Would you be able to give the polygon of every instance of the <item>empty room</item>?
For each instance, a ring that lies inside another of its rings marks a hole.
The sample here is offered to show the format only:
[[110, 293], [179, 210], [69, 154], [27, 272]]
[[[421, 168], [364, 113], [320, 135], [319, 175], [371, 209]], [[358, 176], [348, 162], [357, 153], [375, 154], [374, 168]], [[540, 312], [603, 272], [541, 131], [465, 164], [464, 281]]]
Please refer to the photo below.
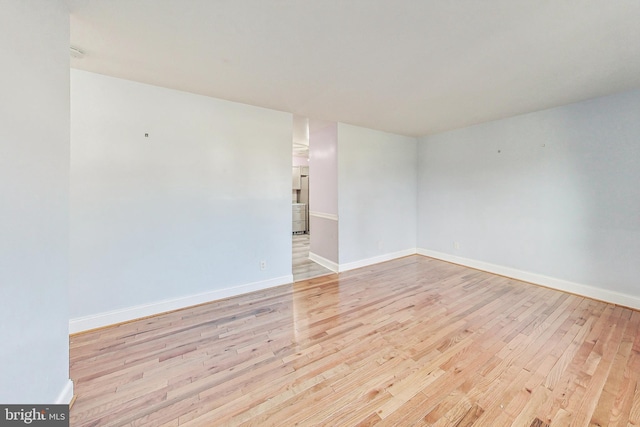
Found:
[[3, 291], [0, 340], [0, 425], [30, 414], [60, 407], [71, 426], [277, 426], [304, 425], [571, 426], [640, 425], [640, 3], [628, 1], [593, 2], [320, 0], [126, 0], [9, 0], [2, 3], [0, 42], [3, 53], [0, 141], [0, 279]]

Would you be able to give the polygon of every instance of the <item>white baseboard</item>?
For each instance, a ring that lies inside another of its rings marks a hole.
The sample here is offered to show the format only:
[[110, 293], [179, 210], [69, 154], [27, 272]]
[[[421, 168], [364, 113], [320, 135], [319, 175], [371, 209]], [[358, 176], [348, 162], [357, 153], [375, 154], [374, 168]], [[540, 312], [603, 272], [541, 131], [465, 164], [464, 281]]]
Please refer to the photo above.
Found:
[[437, 259], [496, 274], [535, 284], [591, 298], [602, 301], [640, 310], [640, 299], [639, 297], [588, 285], [576, 283], [543, 275], [520, 270], [512, 268], [456, 256], [426, 249], [417, 249], [418, 254]]
[[69, 405], [73, 397], [74, 389], [73, 381], [70, 378], [66, 383], [55, 402], [54, 403], [56, 404]]
[[339, 271], [342, 272], [351, 270], [383, 262], [388, 261], [406, 256], [416, 254], [416, 249], [414, 248], [404, 250], [392, 253], [390, 253], [374, 257], [353, 262], [341, 264], [339, 266]]
[[188, 307], [246, 293], [286, 284], [293, 282], [293, 275], [288, 275], [268, 280], [215, 290], [199, 294], [169, 299], [131, 307], [70, 319], [69, 324], [69, 331], [71, 334], [116, 324]]
[[338, 272], [339, 268], [338, 264], [334, 262], [316, 254], [311, 252], [309, 252], [309, 256], [308, 258], [312, 261], [334, 272]]

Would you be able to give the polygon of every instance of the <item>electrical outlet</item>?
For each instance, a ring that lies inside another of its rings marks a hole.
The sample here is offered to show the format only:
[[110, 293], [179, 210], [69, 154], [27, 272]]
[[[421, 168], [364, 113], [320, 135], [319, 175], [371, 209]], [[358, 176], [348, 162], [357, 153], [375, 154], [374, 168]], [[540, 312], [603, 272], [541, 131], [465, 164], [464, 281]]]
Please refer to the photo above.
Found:
[[460, 247], [459, 242], [455, 241], [453, 243], [454, 250], [455, 248], [456, 250], [460, 249]]
[[267, 264], [266, 260], [262, 260], [260, 263], [260, 270], [266, 270], [267, 266]]
[[383, 246], [383, 242], [382, 240], [378, 240], [377, 243], [377, 248], [378, 250], [382, 250]]

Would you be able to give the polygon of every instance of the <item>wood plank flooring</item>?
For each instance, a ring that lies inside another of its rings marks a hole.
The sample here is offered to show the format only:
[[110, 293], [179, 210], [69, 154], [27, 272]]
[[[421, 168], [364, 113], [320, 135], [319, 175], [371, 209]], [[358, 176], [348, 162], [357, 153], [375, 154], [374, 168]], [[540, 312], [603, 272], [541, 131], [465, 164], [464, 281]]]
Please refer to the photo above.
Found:
[[416, 255], [348, 272], [282, 286], [71, 337], [70, 358], [77, 399], [71, 411], [71, 426], [216, 426], [369, 425], [392, 426], [424, 425], [443, 426], [640, 426], [640, 312]]
[[294, 234], [292, 237], [292, 272], [295, 282], [299, 281], [330, 274], [334, 274], [334, 272], [314, 262], [309, 259], [310, 241], [310, 234]]

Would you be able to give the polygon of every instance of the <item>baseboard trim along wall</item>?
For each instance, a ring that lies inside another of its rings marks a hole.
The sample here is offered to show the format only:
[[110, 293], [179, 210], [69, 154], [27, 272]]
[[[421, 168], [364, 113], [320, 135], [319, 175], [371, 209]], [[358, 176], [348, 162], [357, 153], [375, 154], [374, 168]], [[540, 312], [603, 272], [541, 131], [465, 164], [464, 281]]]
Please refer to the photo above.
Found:
[[221, 289], [211, 291], [199, 294], [186, 296], [149, 303], [72, 319], [69, 322], [69, 328], [70, 334], [77, 333], [155, 315], [217, 300], [242, 294], [265, 289], [293, 282], [293, 275], [289, 275], [262, 281]]
[[334, 272], [338, 272], [339, 270], [339, 265], [336, 263], [323, 257], [311, 252], [309, 252], [309, 259], [314, 262]]
[[416, 254], [416, 248], [413, 248], [404, 250], [361, 260], [342, 264], [339, 265], [339, 272], [347, 271], [383, 262], [388, 261], [406, 256], [412, 255]]
[[74, 389], [74, 385], [72, 380], [68, 378], [68, 380], [54, 403], [57, 404], [67, 405], [70, 404], [73, 397]]
[[[400, 251], [344, 264], [339, 264], [313, 253], [309, 253], [309, 259], [335, 272], [343, 272], [399, 258], [410, 255], [417, 254], [519, 280], [635, 309], [640, 309], [640, 298], [635, 296], [577, 283], [503, 266], [470, 259], [426, 249], [420, 248]], [[293, 275], [288, 275], [273, 279], [187, 296], [150, 303], [72, 319], [68, 322], [70, 334], [77, 333], [142, 318], [242, 294], [269, 288], [293, 282]], [[70, 379], [58, 400], [63, 403], [69, 403], [73, 395], [73, 384]]]
[[426, 249], [418, 248], [417, 253], [421, 255], [488, 272], [566, 292], [592, 298], [598, 300], [623, 306], [636, 309], [640, 309], [640, 298], [630, 295], [582, 284], [572, 282], [543, 275], [524, 271], [512, 268], [456, 256]]

